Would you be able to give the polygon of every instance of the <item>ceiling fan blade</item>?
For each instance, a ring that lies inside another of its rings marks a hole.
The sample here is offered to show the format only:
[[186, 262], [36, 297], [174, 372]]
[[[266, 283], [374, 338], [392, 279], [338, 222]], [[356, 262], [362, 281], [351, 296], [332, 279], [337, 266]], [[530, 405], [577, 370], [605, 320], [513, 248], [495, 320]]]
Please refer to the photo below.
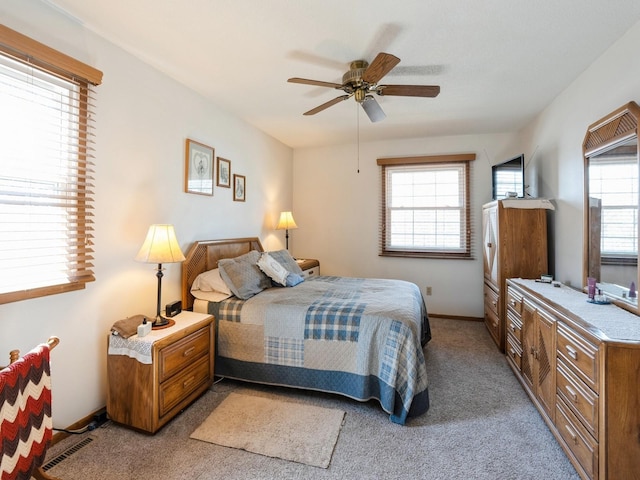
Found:
[[370, 120], [370, 121], [374, 123], [385, 119], [386, 115], [378, 103], [373, 96], [367, 95], [364, 100], [361, 104], [366, 113]]
[[294, 83], [310, 85], [341, 89], [343, 85], [340, 84], [329, 82], [320, 81], [294, 77], [286, 80], [291, 83]]
[[352, 95], [344, 95], [337, 97], [315, 108], [304, 113], [304, 115], [313, 115], [330, 107], [340, 102], [348, 99]]
[[440, 92], [440, 86], [407, 85], [379, 85], [376, 89], [376, 93], [382, 96], [388, 95], [391, 96], [401, 96], [424, 97], [436, 97]]
[[371, 84], [375, 84], [394, 68], [400, 61], [398, 57], [384, 52], [380, 52], [366, 69], [362, 76], [362, 80]]

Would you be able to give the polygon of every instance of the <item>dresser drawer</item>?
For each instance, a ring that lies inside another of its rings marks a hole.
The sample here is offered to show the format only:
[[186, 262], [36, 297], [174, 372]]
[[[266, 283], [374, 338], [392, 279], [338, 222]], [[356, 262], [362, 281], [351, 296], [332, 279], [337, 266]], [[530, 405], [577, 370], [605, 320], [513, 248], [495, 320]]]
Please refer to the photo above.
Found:
[[511, 288], [507, 286], [507, 297], [506, 301], [507, 307], [517, 314], [519, 317], [522, 313], [522, 297], [518, 294]]
[[599, 392], [599, 360], [597, 347], [569, 328], [562, 323], [558, 321], [557, 350], [558, 357], [564, 360], [565, 364], [570, 368], [595, 391]]
[[210, 368], [209, 356], [205, 356], [184, 371], [165, 382], [160, 385], [159, 396], [159, 415], [161, 417], [168, 413], [171, 409], [186, 398], [190, 394], [209, 381], [212, 375]]
[[169, 378], [203, 355], [208, 354], [210, 347], [210, 328], [208, 327], [199, 330], [172, 344], [164, 348], [159, 351], [158, 365], [159, 371], [159, 381], [162, 382]]
[[485, 309], [490, 308], [496, 317], [499, 314], [498, 309], [499, 295], [492, 288], [485, 284], [484, 287], [484, 297]]
[[558, 432], [569, 449], [573, 454], [590, 479], [597, 480], [598, 476], [598, 444], [594, 439], [584, 428], [580, 422], [570, 410], [564, 404], [562, 399], [556, 403], [556, 427]]
[[499, 343], [500, 335], [500, 324], [497, 316], [485, 303], [485, 323], [487, 328], [494, 339]]
[[522, 323], [520, 318], [515, 316], [512, 311], [507, 311], [507, 323], [506, 327], [508, 332], [517, 340], [518, 344], [521, 344], [522, 340]]
[[516, 340], [510, 332], [507, 332], [507, 338], [506, 353], [507, 355], [515, 365], [519, 371], [523, 370], [522, 369], [522, 350], [520, 341]]
[[582, 421], [584, 425], [594, 437], [598, 437], [598, 396], [589, 388], [559, 359], [557, 366], [557, 393], [565, 402], [569, 407]]

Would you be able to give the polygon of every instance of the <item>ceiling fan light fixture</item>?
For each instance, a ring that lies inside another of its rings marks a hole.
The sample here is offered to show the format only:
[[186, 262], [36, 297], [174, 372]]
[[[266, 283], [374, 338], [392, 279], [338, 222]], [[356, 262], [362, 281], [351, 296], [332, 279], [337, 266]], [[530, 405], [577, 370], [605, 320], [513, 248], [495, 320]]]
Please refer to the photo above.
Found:
[[340, 96], [304, 113], [304, 115], [313, 115], [327, 108], [353, 96], [356, 101], [365, 111], [372, 122], [380, 121], [386, 117], [380, 106], [371, 93], [381, 96], [432, 97], [438, 96], [440, 90], [440, 86], [412, 85], [378, 85], [378, 82], [400, 62], [399, 58], [388, 53], [380, 52], [370, 64], [364, 60], [356, 60], [350, 63], [350, 69], [342, 76], [342, 84], [305, 79], [297, 77], [290, 78], [288, 82], [332, 88], [345, 91], [346, 95]]

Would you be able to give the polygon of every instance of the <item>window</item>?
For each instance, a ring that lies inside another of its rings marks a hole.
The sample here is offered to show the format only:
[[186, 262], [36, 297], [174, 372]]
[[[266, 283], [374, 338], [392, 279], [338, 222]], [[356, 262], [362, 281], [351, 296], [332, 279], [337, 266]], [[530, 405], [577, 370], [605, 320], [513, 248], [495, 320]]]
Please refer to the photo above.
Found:
[[100, 84], [102, 73], [12, 30], [0, 25], [0, 185], [0, 304], [84, 288], [86, 283], [94, 280], [92, 269], [92, 147], [91, 120], [92, 85]]
[[470, 162], [476, 158], [474, 154], [458, 155], [427, 156], [400, 158], [389, 158], [377, 159], [381, 168], [382, 190], [380, 240], [381, 256], [394, 256], [444, 258], [471, 258], [471, 229], [469, 197]]
[[605, 155], [593, 156], [590, 161], [589, 172], [589, 190], [592, 206], [598, 208], [600, 219], [600, 252], [603, 264], [635, 264], [637, 260], [638, 230], [638, 162], [635, 154], [631, 155]]

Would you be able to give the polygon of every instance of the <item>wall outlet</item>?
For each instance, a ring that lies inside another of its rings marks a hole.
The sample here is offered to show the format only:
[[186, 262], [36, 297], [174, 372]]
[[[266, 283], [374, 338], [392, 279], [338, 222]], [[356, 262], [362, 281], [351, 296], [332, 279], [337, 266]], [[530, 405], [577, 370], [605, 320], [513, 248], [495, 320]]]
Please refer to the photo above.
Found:
[[427, 286], [425, 290], [426, 290], [426, 294], [427, 296], [431, 296], [432, 294], [432, 288], [431, 286]]

